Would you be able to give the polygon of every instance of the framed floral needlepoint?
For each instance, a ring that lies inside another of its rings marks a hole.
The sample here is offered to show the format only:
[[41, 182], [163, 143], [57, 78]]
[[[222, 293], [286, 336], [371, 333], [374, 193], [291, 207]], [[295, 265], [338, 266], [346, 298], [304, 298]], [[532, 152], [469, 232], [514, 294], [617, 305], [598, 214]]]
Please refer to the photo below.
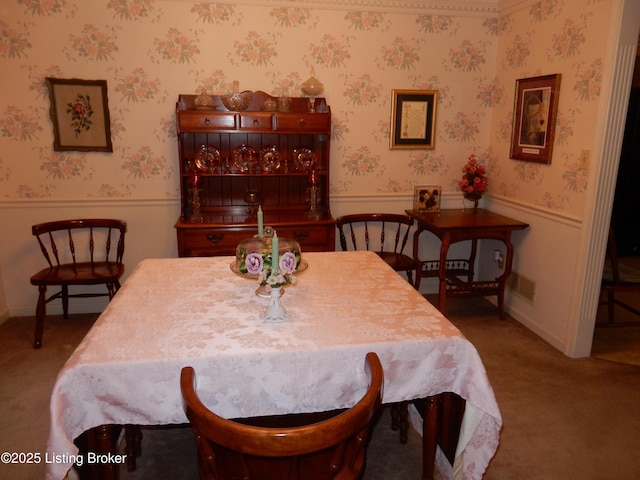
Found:
[[113, 152], [111, 137], [106, 80], [91, 80], [46, 78], [47, 85], [50, 93], [50, 114], [54, 131], [54, 151], [96, 151]]

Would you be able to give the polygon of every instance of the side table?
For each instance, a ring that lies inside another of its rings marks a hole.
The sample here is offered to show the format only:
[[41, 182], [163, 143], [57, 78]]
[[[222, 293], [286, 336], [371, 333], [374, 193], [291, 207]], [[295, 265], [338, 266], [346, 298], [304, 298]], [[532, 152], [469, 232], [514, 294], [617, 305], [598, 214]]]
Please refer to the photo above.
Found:
[[[421, 268], [416, 277], [416, 288], [419, 288], [421, 277], [439, 277], [439, 290], [438, 309], [444, 313], [446, 296], [482, 296], [497, 295], [500, 318], [504, 320], [504, 296], [506, 281], [511, 272], [514, 248], [511, 242], [511, 231], [529, 228], [528, 224], [497, 214], [485, 209], [472, 208], [470, 209], [443, 209], [437, 212], [419, 212], [411, 209], [405, 212], [417, 221], [417, 229], [414, 235], [413, 252], [414, 258], [419, 259], [419, 236], [424, 231], [429, 231], [441, 240], [440, 255], [438, 260], [421, 261]], [[474, 281], [474, 269], [478, 239], [494, 239], [504, 243], [506, 250], [503, 273], [494, 280], [486, 281]], [[471, 240], [471, 251], [468, 259], [447, 259], [450, 244]]]

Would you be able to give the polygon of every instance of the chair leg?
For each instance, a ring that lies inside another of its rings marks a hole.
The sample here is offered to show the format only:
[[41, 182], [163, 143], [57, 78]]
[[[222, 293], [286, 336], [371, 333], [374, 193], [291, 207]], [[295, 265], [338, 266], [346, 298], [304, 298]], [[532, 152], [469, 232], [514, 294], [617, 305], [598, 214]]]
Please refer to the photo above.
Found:
[[614, 292], [610, 290], [607, 293], [608, 322], [611, 324], [615, 323], [614, 322], [614, 317], [615, 303]]
[[391, 419], [391, 429], [394, 431], [399, 431], [400, 444], [406, 444], [408, 440], [408, 431], [409, 427], [408, 414], [408, 401], [397, 403], [392, 405], [390, 409]]
[[406, 270], [407, 279], [409, 284], [415, 287], [414, 279], [413, 278], [413, 274], [411, 270]]
[[108, 283], [107, 286], [108, 291], [109, 295], [109, 300], [112, 300], [116, 292], [120, 289], [121, 285], [120, 284], [117, 280], [113, 283]]
[[43, 324], [46, 313], [46, 292], [47, 288], [46, 285], [38, 285], [39, 293], [37, 305], [36, 310], [36, 322], [34, 338], [33, 348], [37, 349], [41, 348], [42, 344], [43, 330]]
[[115, 294], [116, 288], [115, 290], [115, 285], [112, 283], [108, 283], [106, 284], [108, 291], [109, 300], [111, 300]]
[[63, 317], [64, 319], [68, 319], [68, 311], [69, 301], [68, 286], [66, 285], [62, 285], [61, 292], [62, 299], [63, 313]]

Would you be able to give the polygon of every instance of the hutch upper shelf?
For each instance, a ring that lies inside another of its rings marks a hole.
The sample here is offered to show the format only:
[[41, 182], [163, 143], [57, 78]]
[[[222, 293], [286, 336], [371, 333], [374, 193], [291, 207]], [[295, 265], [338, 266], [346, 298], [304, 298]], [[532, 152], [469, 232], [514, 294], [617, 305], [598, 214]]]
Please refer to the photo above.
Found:
[[273, 226], [280, 236], [294, 237], [305, 251], [335, 250], [335, 222], [331, 216], [329, 205], [329, 162], [331, 119], [330, 109], [323, 98], [316, 99], [314, 112], [310, 111], [308, 98], [289, 98], [284, 102], [263, 92], [241, 92], [239, 96], [247, 100], [247, 109], [240, 111], [231, 111], [223, 105], [221, 96], [211, 96], [209, 108], [198, 108], [198, 97], [194, 95], [180, 95], [176, 106], [181, 200], [181, 214], [176, 224], [179, 256], [233, 254], [239, 241], [254, 234], [257, 228], [256, 208], [261, 205], [265, 225]]

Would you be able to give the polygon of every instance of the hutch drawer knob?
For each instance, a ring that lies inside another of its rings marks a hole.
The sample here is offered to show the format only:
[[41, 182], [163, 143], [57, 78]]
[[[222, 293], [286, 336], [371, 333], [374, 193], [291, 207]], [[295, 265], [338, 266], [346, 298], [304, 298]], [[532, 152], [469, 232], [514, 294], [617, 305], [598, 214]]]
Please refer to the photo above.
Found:
[[254, 119], [253, 122], [253, 126], [257, 126], [256, 127], [260, 124], [259, 123], [258, 119]]
[[304, 127], [306, 123], [304, 118], [302, 119], [300, 119], [299, 122], [300, 127]]
[[205, 125], [209, 125], [211, 124], [211, 120], [209, 118], [205, 118], [204, 123]]
[[223, 240], [224, 236], [224, 234], [209, 234], [208, 233], [207, 238], [211, 243], [217, 243]]
[[301, 232], [297, 232], [297, 231], [293, 233], [294, 238], [298, 241], [302, 241], [309, 237], [309, 232], [307, 231]]

